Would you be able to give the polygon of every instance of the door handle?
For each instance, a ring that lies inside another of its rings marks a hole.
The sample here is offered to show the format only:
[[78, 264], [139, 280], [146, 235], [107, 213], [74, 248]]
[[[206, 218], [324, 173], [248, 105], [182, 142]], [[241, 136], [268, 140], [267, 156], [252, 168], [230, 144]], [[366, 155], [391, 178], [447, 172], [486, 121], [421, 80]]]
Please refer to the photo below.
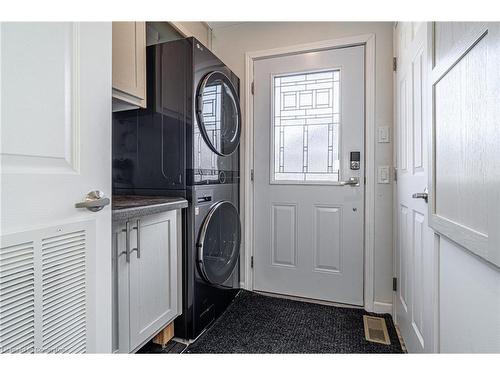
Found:
[[110, 199], [106, 197], [102, 191], [96, 190], [94, 191], [90, 191], [86, 196], [84, 201], [76, 203], [75, 206], [77, 208], [85, 208], [93, 212], [101, 211], [105, 206], [110, 204]]
[[412, 198], [417, 199], [424, 199], [424, 200], [427, 204], [428, 200], [428, 193], [425, 191], [421, 193], [416, 193], [412, 194]]
[[348, 180], [344, 181], [339, 181], [338, 185], [339, 184], [341, 186], [348, 186], [346, 185], [354, 186], [358, 186], [359, 184], [359, 178], [357, 177], [350, 177]]

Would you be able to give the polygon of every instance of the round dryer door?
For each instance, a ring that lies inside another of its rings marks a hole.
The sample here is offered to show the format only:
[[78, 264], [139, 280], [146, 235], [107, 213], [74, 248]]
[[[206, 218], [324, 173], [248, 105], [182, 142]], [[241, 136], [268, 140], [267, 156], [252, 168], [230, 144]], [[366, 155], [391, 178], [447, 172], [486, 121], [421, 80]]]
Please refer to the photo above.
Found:
[[198, 260], [200, 271], [204, 279], [208, 282], [215, 285], [222, 285], [231, 275], [238, 262], [241, 236], [241, 227], [238, 212], [235, 206], [228, 201], [220, 201], [211, 208], [202, 225], [199, 236], [198, 245]]
[[222, 156], [226, 156], [232, 154], [238, 146], [241, 132], [241, 117], [237, 91], [230, 80], [224, 73], [215, 71], [208, 74], [203, 78], [198, 88], [196, 104], [196, 114], [200, 130], [205, 141], [211, 150]]

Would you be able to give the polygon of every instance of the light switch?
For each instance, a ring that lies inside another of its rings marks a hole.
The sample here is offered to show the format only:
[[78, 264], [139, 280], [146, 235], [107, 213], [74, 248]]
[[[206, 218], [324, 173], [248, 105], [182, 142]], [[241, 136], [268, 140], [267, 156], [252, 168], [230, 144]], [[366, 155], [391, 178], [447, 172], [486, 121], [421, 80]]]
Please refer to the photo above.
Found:
[[390, 178], [389, 174], [390, 168], [389, 166], [379, 166], [378, 169], [378, 183], [381, 184], [389, 184], [390, 182]]
[[381, 126], [379, 127], [378, 128], [378, 143], [390, 143], [390, 134], [389, 127], [387, 126]]

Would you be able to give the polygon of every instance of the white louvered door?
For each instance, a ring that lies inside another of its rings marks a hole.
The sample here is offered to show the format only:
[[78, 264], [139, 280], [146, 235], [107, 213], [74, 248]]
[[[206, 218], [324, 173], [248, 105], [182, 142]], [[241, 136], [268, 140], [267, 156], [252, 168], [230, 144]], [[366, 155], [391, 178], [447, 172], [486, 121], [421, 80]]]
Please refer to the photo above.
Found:
[[109, 206], [98, 212], [75, 208], [75, 203], [82, 201], [90, 190], [101, 190], [110, 197], [111, 191], [111, 23], [0, 23], [0, 30], [1, 197], [0, 252], [0, 352], [28, 352], [74, 353], [111, 351], [111, 214]]

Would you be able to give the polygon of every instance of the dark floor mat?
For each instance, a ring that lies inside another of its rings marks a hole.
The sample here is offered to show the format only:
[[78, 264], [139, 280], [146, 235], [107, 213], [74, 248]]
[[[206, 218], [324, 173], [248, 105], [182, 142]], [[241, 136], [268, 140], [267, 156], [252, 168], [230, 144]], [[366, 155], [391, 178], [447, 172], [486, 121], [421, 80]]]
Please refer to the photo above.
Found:
[[[184, 352], [187, 353], [403, 353], [393, 322], [390, 315], [370, 314], [361, 309], [335, 307], [266, 296], [246, 291], [242, 291], [223, 315]], [[364, 331], [363, 314], [384, 317], [388, 328], [391, 345], [384, 345], [366, 341]]]
[[183, 352], [188, 345], [172, 340], [163, 347], [161, 345], [155, 344], [151, 341], [148, 343], [137, 352], [139, 354], [178, 354]]

